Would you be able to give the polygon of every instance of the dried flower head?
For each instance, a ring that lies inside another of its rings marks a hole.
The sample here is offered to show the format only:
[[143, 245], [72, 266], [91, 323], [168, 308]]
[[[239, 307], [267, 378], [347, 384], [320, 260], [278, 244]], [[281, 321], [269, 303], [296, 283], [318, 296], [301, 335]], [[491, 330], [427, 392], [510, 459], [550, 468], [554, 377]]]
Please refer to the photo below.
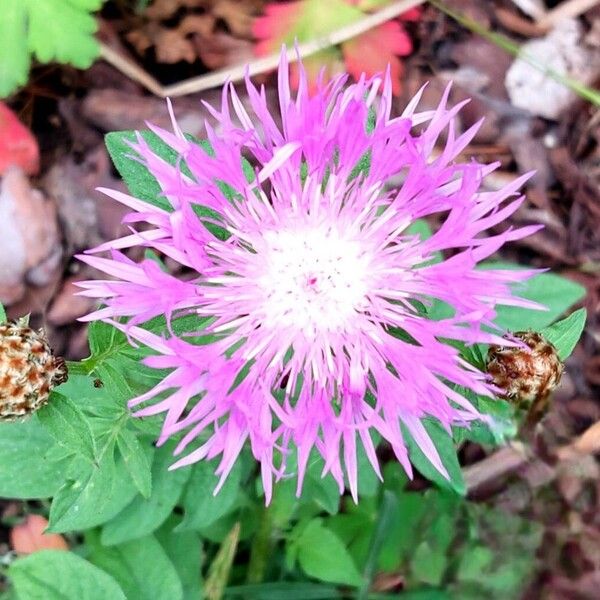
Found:
[[[344, 75], [310, 93], [301, 67], [298, 93], [292, 98], [284, 54], [279, 69], [279, 116], [270, 114], [264, 91], [245, 81], [253, 115], [242, 104], [232, 84], [224, 87], [220, 109], [209, 108], [219, 128], [206, 127], [211, 152], [184, 137], [174, 121], [174, 134], [152, 126], [152, 130], [181, 156], [177, 165], [166, 163], [139, 135], [132, 148], [160, 184], [168, 210], [116, 191], [102, 190], [132, 209], [128, 223], [145, 222], [152, 226], [100, 246], [80, 259], [108, 274], [111, 279], [83, 282], [84, 294], [105, 300], [106, 305], [86, 318], [107, 320], [156, 352], [145, 364], [172, 371], [156, 387], [129, 402], [139, 416], [165, 413], [160, 442], [185, 431], [175, 453], [189, 452], [174, 467], [219, 456], [220, 487], [247, 441], [260, 464], [267, 500], [274, 480], [289, 472], [288, 455], [296, 450], [299, 491], [312, 449], [323, 455], [325, 467], [343, 490], [346, 476], [353, 497], [357, 497], [357, 444], [361, 443], [376, 474], [380, 474], [372, 433], [385, 438], [408, 473], [412, 473], [405, 437], [410, 434], [439, 472], [448, 474], [421, 420], [435, 418], [446, 428], [466, 425], [482, 416], [456, 389], [494, 395], [485, 374], [468, 364], [443, 338], [472, 343], [502, 343], [502, 337], [488, 332], [498, 304], [532, 307], [533, 303], [513, 296], [509, 284], [527, 279], [534, 271], [477, 269], [477, 265], [506, 242], [526, 236], [538, 228], [531, 226], [483, 236], [482, 232], [501, 223], [523, 203], [517, 194], [527, 175], [496, 191], [480, 190], [482, 179], [498, 166], [456, 161], [477, 131], [478, 124], [457, 136], [453, 120], [462, 105], [447, 107], [448, 89], [434, 111], [417, 112], [418, 94], [398, 118], [391, 115], [392, 98], [390, 73], [348, 85]], [[206, 337], [155, 335], [138, 325], [157, 315], [175, 316], [195, 313]], [[196, 273], [192, 279], [180, 281], [151, 260], [132, 262], [120, 250], [137, 245], [152, 248]], [[437, 213], [446, 215], [441, 227], [427, 240], [408, 229], [415, 220]], [[449, 304], [454, 314], [435, 322], [424, 311], [436, 300]], [[198, 205], [213, 209], [214, 217], [198, 217]], [[255, 169], [244, 168], [241, 156], [251, 156]], [[386, 184], [391, 177], [403, 183], [391, 190]], [[444, 250], [454, 251], [450, 259], [437, 258]], [[216, 237], [214, 225], [221, 226], [227, 235]], [[437, 143], [444, 145], [439, 156], [431, 154]], [[110, 258], [93, 255], [110, 249]], [[128, 316], [126, 325], [114, 320]]]
[[550, 394], [559, 384], [564, 368], [555, 347], [539, 333], [532, 331], [514, 332], [513, 337], [523, 341], [527, 348], [510, 346], [510, 347], [494, 345], [489, 348], [487, 362], [487, 371], [491, 375], [494, 385], [503, 390], [506, 398], [523, 408], [528, 408], [537, 402], [545, 404]]
[[0, 420], [10, 420], [25, 416], [34, 412], [47, 402], [51, 389], [67, 380], [67, 371], [64, 359], [53, 355], [42, 330], [36, 331], [26, 326], [16, 323], [2, 323], [0, 327]]

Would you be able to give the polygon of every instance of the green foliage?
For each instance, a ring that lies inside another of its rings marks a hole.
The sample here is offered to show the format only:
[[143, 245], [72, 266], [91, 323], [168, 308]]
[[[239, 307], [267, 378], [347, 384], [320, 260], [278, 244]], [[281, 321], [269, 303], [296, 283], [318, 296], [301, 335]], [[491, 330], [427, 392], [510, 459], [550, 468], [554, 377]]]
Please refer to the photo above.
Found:
[[113, 600], [126, 600], [125, 594], [113, 577], [75, 554], [70, 552], [51, 550], [43, 550], [18, 560], [10, 567], [9, 574], [20, 600], [105, 600], [109, 598]]
[[9, 423], [0, 423], [0, 488], [0, 497], [33, 499], [52, 497], [61, 485], [68, 462], [65, 452], [56, 445], [37, 419], [30, 419]]
[[[123, 332], [100, 322], [89, 326], [90, 357], [70, 366], [70, 380], [54, 391], [48, 405], [27, 421], [0, 425], [0, 496], [27, 499], [53, 499], [38, 505], [50, 518], [50, 531], [78, 534], [69, 538], [74, 552], [41, 553], [15, 562], [8, 572], [20, 600], [42, 598], [108, 598], [189, 600], [206, 597], [273, 599], [378, 598], [398, 597], [369, 592], [378, 573], [402, 573], [407, 583], [402, 598], [427, 600], [518, 597], [532, 569], [540, 531], [531, 523], [464, 500], [465, 489], [455, 445], [466, 440], [497, 446], [516, 433], [513, 407], [501, 400], [480, 397], [460, 389], [481, 412], [493, 417], [493, 425], [478, 423], [449, 433], [433, 418], [422, 421], [450, 477], [443, 477], [427, 458], [406, 427], [402, 430], [415, 469], [434, 484], [424, 492], [407, 491], [408, 479], [397, 462], [383, 459], [384, 483], [378, 481], [360, 444], [357, 450], [359, 505], [343, 495], [316, 450], [309, 457], [301, 496], [296, 496], [296, 477], [285, 477], [275, 485], [271, 506], [264, 508], [264, 495], [255, 461], [245, 449], [216, 497], [218, 458], [169, 472], [178, 438], [157, 448], [154, 444], [161, 427], [160, 417], [130, 418], [127, 402], [156, 385], [167, 373], [146, 367], [140, 362], [152, 351], [131, 346]], [[518, 294], [549, 306], [546, 313], [501, 307], [497, 323], [512, 330], [538, 328], [556, 345], [563, 359], [571, 353], [586, 321], [583, 309], [555, 323], [584, 294], [581, 286], [554, 275], [543, 274], [516, 288]], [[131, 155], [127, 142], [134, 134], [123, 132], [107, 136], [107, 146], [132, 193], [150, 203], [170, 210], [157, 183]], [[481, 369], [485, 367], [486, 347], [455, 344], [464, 359]], [[172, 320], [175, 333], [202, 329], [210, 320], [189, 315]], [[447, 309], [442, 303], [425, 299], [413, 305], [417, 313], [440, 319]], [[143, 137], [164, 160], [175, 162], [176, 154], [154, 135], [144, 131]], [[141, 325], [158, 336], [168, 333], [164, 316]], [[403, 233], [428, 238], [431, 233], [426, 221], [417, 221]], [[239, 199], [226, 182], [216, 182], [232, 203]], [[294, 452], [287, 457], [288, 473], [298, 473]], [[242, 163], [249, 183], [255, 175], [249, 164]], [[215, 338], [199, 335], [195, 343], [206, 343]], [[195, 140], [210, 156], [212, 148]], [[199, 207], [200, 219], [209, 214]], [[214, 234], [226, 237], [224, 228]], [[401, 338], [406, 332], [389, 332]], [[430, 261], [442, 260], [438, 253]]]
[[552, 325], [541, 330], [541, 332], [556, 348], [560, 358], [563, 362], [572, 353], [582, 334], [586, 322], [587, 312], [585, 309], [579, 309], [566, 318], [557, 322]]
[[64, 447], [68, 452], [78, 455], [94, 463], [98, 457], [95, 444], [90, 426], [82, 412], [73, 401], [62, 394], [53, 391], [48, 403], [37, 412], [37, 416], [43, 426], [59, 445]]
[[174, 444], [170, 442], [160, 448], [155, 454], [151, 475], [152, 483], [152, 490], [150, 495], [146, 498], [139, 494], [114, 518], [104, 525], [101, 540], [104, 545], [111, 545], [121, 543], [153, 533], [168, 519], [179, 500], [185, 485], [191, 473], [191, 469], [179, 469], [173, 472], [167, 469], [173, 461]]
[[98, 536], [90, 533], [87, 537], [86, 542], [91, 552], [90, 561], [110, 575], [119, 583], [127, 598], [138, 600], [154, 600], [158, 598], [167, 598], [171, 600], [183, 600], [183, 590], [181, 581], [175, 568], [164, 549], [155, 537], [151, 535], [107, 548], [98, 543]]
[[300, 566], [307, 575], [326, 582], [339, 583], [355, 586], [361, 585], [362, 578], [344, 544], [334, 533], [323, 525], [322, 519], [313, 519], [304, 526], [297, 542], [297, 555]]
[[94, 35], [97, 28], [96, 20], [90, 13], [97, 10], [102, 6], [103, 0], [4, 0], [0, 22], [0, 91], [0, 97], [8, 96], [27, 81], [31, 53], [41, 62], [46, 63], [55, 60], [62, 63], [69, 63], [79, 68], [88, 68], [99, 54], [99, 47]]
[[185, 512], [183, 520], [176, 531], [184, 531], [204, 528], [209, 526], [228, 513], [233, 506], [240, 492], [241, 468], [239, 462], [235, 465], [217, 496], [213, 492], [218, 482], [218, 478], [214, 473], [217, 464], [215, 461], [209, 462], [203, 461], [195, 465], [189, 480], [182, 500], [182, 504]]
[[423, 452], [420, 446], [413, 438], [406, 427], [402, 426], [403, 436], [406, 442], [411, 462], [419, 471], [425, 477], [443, 488], [448, 488], [461, 495], [465, 494], [466, 490], [453, 439], [448, 432], [444, 430], [440, 423], [431, 419], [424, 419], [423, 424], [427, 433], [430, 437], [448, 474], [449, 478], [445, 477], [429, 460]]
[[[518, 331], [531, 329], [538, 330], [548, 326], [567, 310], [584, 297], [585, 293], [585, 288], [576, 282], [552, 273], [543, 273], [530, 279], [526, 282], [514, 286], [515, 295], [537, 302], [548, 309], [546, 310], [530, 310], [517, 307], [499, 306], [497, 310], [498, 315], [495, 321], [500, 327], [513, 331]], [[482, 265], [483, 269], [519, 269], [524, 268], [511, 263], [495, 262]]]

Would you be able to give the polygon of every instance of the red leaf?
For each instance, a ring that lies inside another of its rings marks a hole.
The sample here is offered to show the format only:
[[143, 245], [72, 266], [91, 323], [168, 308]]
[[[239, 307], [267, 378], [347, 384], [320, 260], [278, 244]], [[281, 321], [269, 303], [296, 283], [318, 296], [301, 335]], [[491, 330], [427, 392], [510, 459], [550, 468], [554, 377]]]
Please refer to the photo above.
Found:
[[10, 532], [10, 543], [14, 550], [18, 554], [29, 554], [41, 550], [48, 549], [69, 550], [68, 545], [64, 538], [58, 534], [46, 534], [44, 531], [48, 525], [48, 521], [42, 516], [33, 514], [28, 514], [22, 523], [12, 528]]
[[39, 150], [37, 142], [35, 138], [29, 130], [20, 122], [15, 114], [4, 103], [0, 102], [0, 175], [4, 174], [10, 166], [18, 166], [26, 173], [32, 175], [37, 173], [39, 169]]
[[303, 8], [302, 1], [279, 4], [268, 4], [265, 8], [265, 14], [255, 19], [252, 28], [252, 32], [255, 37], [260, 40], [255, 47], [255, 52], [259, 57], [279, 50], [279, 45], [282, 39], [286, 37], [289, 31], [293, 29], [296, 22], [301, 14]]
[[368, 75], [384, 72], [389, 64], [391, 73], [393, 94], [399, 94], [401, 86], [400, 80], [403, 68], [398, 56], [407, 56], [412, 50], [412, 41], [400, 23], [396, 21], [390, 21], [382, 25], [344, 43], [342, 49], [348, 71], [353, 77], [358, 78], [364, 72]]

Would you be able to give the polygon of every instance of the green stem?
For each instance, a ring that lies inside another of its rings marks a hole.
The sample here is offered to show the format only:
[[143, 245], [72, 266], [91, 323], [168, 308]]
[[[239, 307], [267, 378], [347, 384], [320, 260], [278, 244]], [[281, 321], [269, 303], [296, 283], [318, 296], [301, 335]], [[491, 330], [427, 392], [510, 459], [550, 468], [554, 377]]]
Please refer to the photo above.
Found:
[[394, 512], [397, 508], [397, 503], [394, 494], [388, 490], [385, 490], [372, 537], [367, 558], [363, 572], [363, 584], [357, 593], [356, 600], [367, 600], [370, 596], [369, 592], [376, 569], [381, 550], [388, 534]]
[[252, 542], [250, 550], [250, 557], [247, 575], [247, 582], [250, 584], [261, 583], [264, 579], [271, 550], [273, 533], [273, 523], [271, 511], [271, 506], [262, 506], [258, 528]]

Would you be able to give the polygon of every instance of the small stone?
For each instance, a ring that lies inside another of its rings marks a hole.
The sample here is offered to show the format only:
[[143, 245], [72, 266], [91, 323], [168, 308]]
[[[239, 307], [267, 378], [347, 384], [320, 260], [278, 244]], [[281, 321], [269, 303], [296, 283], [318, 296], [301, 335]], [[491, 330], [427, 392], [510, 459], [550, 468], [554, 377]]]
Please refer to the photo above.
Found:
[[0, 420], [11, 420], [29, 415], [37, 410], [47, 402], [51, 389], [67, 380], [67, 369], [64, 359], [54, 356], [42, 331], [36, 331], [26, 326], [11, 322], [0, 324]]

